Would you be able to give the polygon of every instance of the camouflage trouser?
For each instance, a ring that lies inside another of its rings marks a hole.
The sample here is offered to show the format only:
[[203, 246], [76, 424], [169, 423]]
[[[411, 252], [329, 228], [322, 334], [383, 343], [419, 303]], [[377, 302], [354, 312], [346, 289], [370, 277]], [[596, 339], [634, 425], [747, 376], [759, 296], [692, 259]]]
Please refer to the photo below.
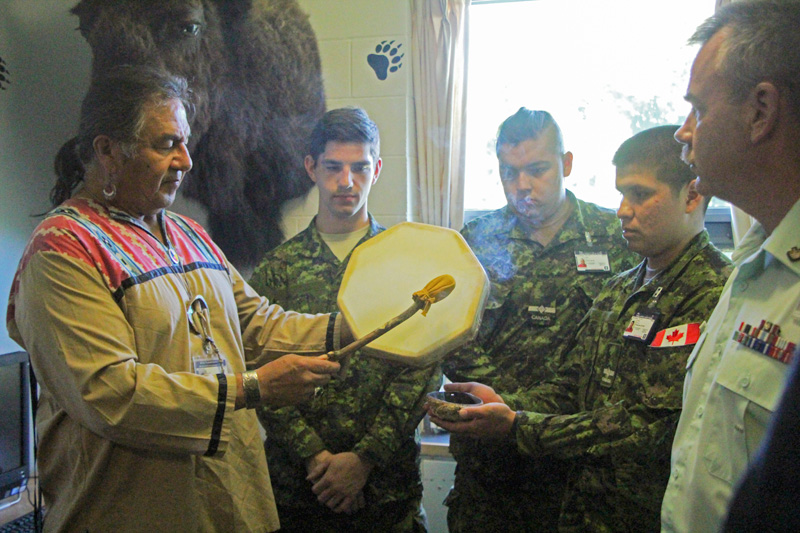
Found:
[[546, 487], [541, 487], [533, 492], [514, 490], [519, 487], [497, 486], [498, 491], [489, 491], [485, 484], [465, 476], [457, 476], [455, 485], [446, 498], [448, 529], [450, 533], [525, 533], [557, 531], [557, 527], [561, 503], [560, 490], [549, 492]]
[[320, 504], [319, 508], [297, 508], [278, 506], [278, 513], [281, 524], [280, 533], [427, 533], [427, 519], [419, 499], [414, 499], [370, 506], [352, 515], [333, 513]]

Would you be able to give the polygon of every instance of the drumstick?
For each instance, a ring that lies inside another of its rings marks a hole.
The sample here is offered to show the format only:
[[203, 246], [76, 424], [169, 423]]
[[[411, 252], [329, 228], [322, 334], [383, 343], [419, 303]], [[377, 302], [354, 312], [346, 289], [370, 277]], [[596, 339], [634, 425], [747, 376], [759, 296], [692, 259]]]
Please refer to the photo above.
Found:
[[414, 303], [407, 309], [381, 326], [339, 350], [331, 351], [326, 354], [328, 360], [339, 361], [369, 343], [381, 336], [414, 315], [417, 311], [422, 310], [422, 316], [426, 315], [432, 304], [440, 301], [447, 297], [455, 287], [455, 279], [449, 275], [442, 275], [433, 279], [421, 290], [413, 293], [412, 298]]

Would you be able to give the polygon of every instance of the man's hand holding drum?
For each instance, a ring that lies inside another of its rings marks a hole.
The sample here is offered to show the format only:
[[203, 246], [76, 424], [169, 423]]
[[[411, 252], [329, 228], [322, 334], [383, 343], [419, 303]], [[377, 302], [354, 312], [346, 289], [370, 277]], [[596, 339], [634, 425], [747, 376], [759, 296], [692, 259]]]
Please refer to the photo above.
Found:
[[[312, 399], [316, 388], [327, 384], [333, 375], [340, 371], [340, 364], [326, 360], [325, 356], [313, 357], [290, 354], [281, 357], [254, 370], [237, 375], [237, 389], [236, 408], [264, 406], [278, 407], [307, 402]], [[250, 405], [247, 401], [247, 374], [256, 374], [258, 389], [258, 405]]]

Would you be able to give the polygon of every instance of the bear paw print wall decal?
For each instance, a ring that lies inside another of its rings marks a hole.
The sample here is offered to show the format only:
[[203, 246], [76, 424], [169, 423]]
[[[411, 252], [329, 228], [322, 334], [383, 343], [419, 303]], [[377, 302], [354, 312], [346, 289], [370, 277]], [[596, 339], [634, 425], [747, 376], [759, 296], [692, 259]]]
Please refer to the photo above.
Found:
[[395, 40], [390, 41], [383, 41], [375, 47], [375, 54], [369, 54], [367, 58], [368, 63], [375, 73], [378, 79], [382, 81], [387, 79], [389, 73], [393, 73], [402, 67], [402, 60], [405, 54], [398, 51], [402, 46], [401, 42], [395, 46]]

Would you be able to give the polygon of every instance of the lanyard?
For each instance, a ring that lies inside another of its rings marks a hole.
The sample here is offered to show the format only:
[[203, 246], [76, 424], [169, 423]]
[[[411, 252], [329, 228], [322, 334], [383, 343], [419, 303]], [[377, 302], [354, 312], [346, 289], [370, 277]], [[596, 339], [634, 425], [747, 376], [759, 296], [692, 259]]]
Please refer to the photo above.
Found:
[[202, 295], [197, 295], [188, 307], [187, 312], [190, 328], [192, 332], [200, 336], [203, 340], [203, 348], [206, 355], [215, 357], [221, 360], [222, 358], [211, 334], [209, 309], [207, 303]]
[[210, 323], [210, 313], [208, 304], [202, 295], [194, 295], [187, 282], [185, 269], [180, 257], [172, 244], [166, 231], [166, 226], [163, 222], [163, 218], [159, 217], [162, 224], [162, 232], [167, 243], [163, 243], [152, 234], [148, 229], [141, 226], [135, 219], [123, 217], [138, 230], [146, 233], [141, 237], [155, 253], [159, 250], [149, 241], [152, 239], [156, 240], [160, 247], [166, 250], [165, 254], [169, 260], [180, 268], [180, 279], [187, 294], [191, 300], [186, 309], [190, 330], [201, 338], [203, 342], [203, 350], [206, 356], [213, 357], [219, 361], [224, 361], [216, 344], [213, 339]]

